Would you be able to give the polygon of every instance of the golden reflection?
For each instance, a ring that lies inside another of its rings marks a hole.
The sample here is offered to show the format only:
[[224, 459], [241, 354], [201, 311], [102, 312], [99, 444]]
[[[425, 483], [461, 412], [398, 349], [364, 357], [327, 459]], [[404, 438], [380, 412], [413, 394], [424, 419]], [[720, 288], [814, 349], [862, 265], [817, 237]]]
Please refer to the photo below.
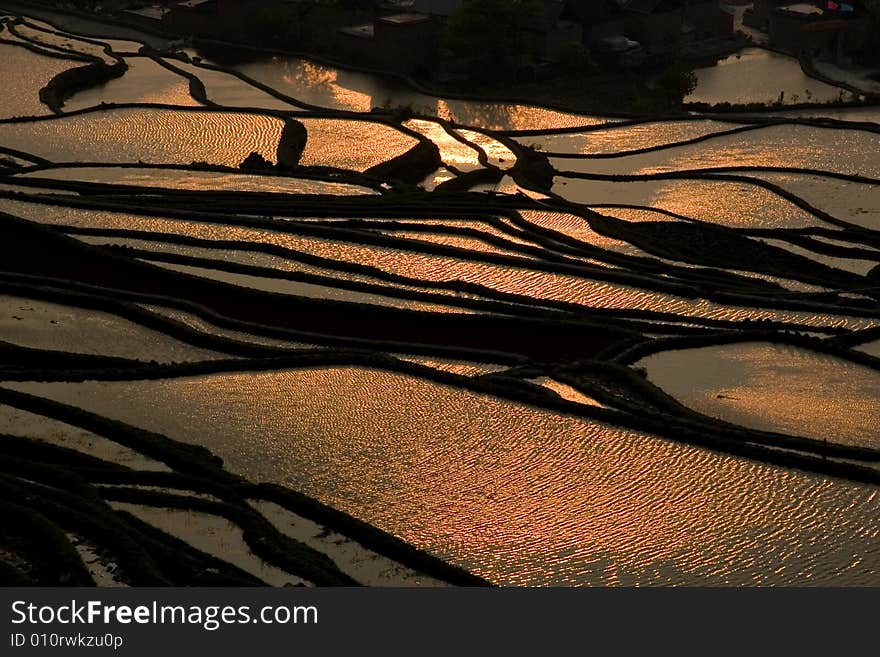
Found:
[[880, 447], [880, 374], [869, 368], [800, 348], [764, 343], [745, 343], [665, 352], [652, 355], [640, 361], [640, 366], [645, 367], [651, 380], [684, 404], [700, 412], [752, 428], [876, 448]]
[[552, 127], [570, 127], [594, 125], [617, 120], [603, 117], [566, 113], [535, 106], [440, 99], [437, 108], [437, 115], [441, 118], [465, 125], [498, 130], [531, 130]]
[[0, 341], [29, 348], [136, 359], [161, 362], [178, 362], [208, 360], [219, 357], [217, 352], [188, 345], [162, 333], [149, 329], [118, 316], [103, 312], [20, 297], [0, 295]]
[[565, 400], [590, 406], [605, 407], [601, 402], [569, 385], [548, 377], [540, 377], [529, 381], [552, 391]]
[[606, 129], [583, 132], [517, 137], [517, 141], [549, 153], [592, 154], [617, 153], [658, 146], [691, 139], [737, 127], [737, 124], [715, 121], [696, 120], [692, 121], [651, 122], [625, 127], [610, 127]]
[[777, 468], [454, 389], [410, 377], [376, 371], [338, 368], [258, 374], [237, 374], [147, 382], [14, 384], [14, 388], [70, 403], [161, 433], [206, 446], [222, 457], [230, 469], [253, 480], [282, 482], [428, 549], [451, 558], [502, 584], [800, 584], [809, 576], [822, 583], [864, 582], [865, 565], [852, 569], [852, 554], [863, 554], [872, 572], [880, 572], [880, 554], [871, 548], [880, 529], [879, 502], [868, 487]]
[[[22, 47], [0, 42], [0, 62], [2, 62], [2, 87], [3, 91], [0, 95], [0, 118], [46, 115], [50, 114], [48, 107], [39, 100], [39, 90], [54, 77], [63, 71], [76, 66], [77, 62], [43, 56]], [[9, 35], [4, 34], [4, 39]]]
[[69, 180], [138, 186], [160, 187], [168, 189], [203, 190], [230, 189], [246, 192], [269, 192], [307, 194], [361, 195], [374, 195], [378, 193], [369, 188], [327, 181], [211, 171], [197, 171], [127, 167], [123, 168], [101, 167], [76, 167], [72, 168], [60, 168], [23, 175], [22, 177], [36, 177], [60, 180]]
[[510, 169], [516, 162], [516, 157], [512, 151], [502, 143], [480, 132], [468, 130], [458, 130], [457, 132], [466, 139], [482, 148], [486, 153], [487, 157], [491, 163], [503, 169]]
[[[273, 64], [282, 68], [282, 80], [286, 85], [295, 89], [308, 88], [310, 93], [315, 98], [310, 101], [314, 104], [321, 104], [320, 99], [325, 99], [325, 104], [332, 106], [341, 106], [354, 111], [366, 112], [372, 110], [373, 102], [371, 96], [343, 86], [338, 83], [338, 71], [307, 60], [291, 60], [274, 57]], [[297, 97], [297, 93], [293, 92], [292, 96]]]
[[672, 180], [624, 182], [594, 181], [571, 178], [557, 177], [553, 190], [570, 200], [591, 205], [614, 204], [629, 204], [661, 209], [688, 217], [732, 227], [795, 228], [825, 226], [819, 219], [770, 191], [747, 183], [706, 180]]
[[32, 40], [40, 44], [52, 47], [57, 47], [89, 55], [100, 59], [109, 64], [113, 64], [116, 60], [105, 52], [103, 46], [83, 41], [70, 37], [58, 35], [32, 28], [23, 24], [15, 25], [15, 31], [25, 39]]
[[850, 93], [806, 75], [797, 59], [778, 53], [759, 48], [748, 48], [721, 60], [716, 66], [697, 69], [695, 73], [698, 79], [698, 85], [693, 93], [685, 99], [689, 102], [724, 103], [775, 103], [781, 101], [786, 104], [810, 102], [819, 103], [853, 97]]
[[647, 174], [660, 172], [729, 167], [779, 167], [802, 168], [873, 177], [880, 176], [880, 162], [876, 156], [880, 149], [880, 135], [857, 130], [824, 130], [802, 125], [775, 125], [747, 132], [724, 136], [690, 145], [609, 159], [556, 159], [552, 161], [559, 170], [609, 174]]
[[57, 162], [137, 162], [190, 164], [195, 161], [236, 167], [252, 151], [258, 152], [268, 159], [274, 159], [282, 125], [280, 120], [270, 117], [232, 113], [135, 109], [118, 109], [24, 124], [0, 124], [0, 142], [6, 146], [33, 153]]
[[111, 80], [104, 84], [77, 93], [65, 103], [66, 111], [96, 106], [102, 103], [155, 103], [184, 106], [196, 106], [200, 104], [190, 95], [188, 80], [171, 72], [149, 58], [138, 57], [126, 59], [128, 69], [124, 76]]
[[476, 150], [451, 136], [438, 122], [416, 119], [407, 120], [403, 125], [427, 137], [440, 149], [441, 157], [444, 164], [449, 165], [461, 170], [472, 170], [481, 167]]
[[[855, 330], [878, 325], [877, 320], [800, 311], [739, 306], [717, 303], [702, 299], [691, 299], [624, 285], [528, 269], [525, 265], [521, 268], [474, 261], [465, 261], [456, 257], [431, 255], [400, 249], [331, 241], [269, 231], [218, 224], [207, 224], [128, 215], [118, 215], [112, 220], [121, 227], [182, 234], [211, 239], [235, 239], [276, 244], [331, 259], [370, 265], [391, 273], [431, 281], [448, 281], [459, 280], [486, 286], [497, 291], [530, 296], [537, 303], [545, 299], [571, 302], [599, 308], [639, 309], [660, 312], [670, 312], [688, 316], [735, 320], [754, 319], [768, 319], [817, 326], [840, 326]], [[41, 220], [50, 222], [59, 221], [61, 215], [54, 215]], [[103, 224], [109, 215], [102, 213], [97, 221]], [[89, 223], [97, 219], [83, 219]]]
[[300, 164], [330, 166], [361, 171], [402, 154], [417, 144], [416, 139], [392, 127], [367, 121], [302, 118], [302, 122], [308, 131], [308, 140]]

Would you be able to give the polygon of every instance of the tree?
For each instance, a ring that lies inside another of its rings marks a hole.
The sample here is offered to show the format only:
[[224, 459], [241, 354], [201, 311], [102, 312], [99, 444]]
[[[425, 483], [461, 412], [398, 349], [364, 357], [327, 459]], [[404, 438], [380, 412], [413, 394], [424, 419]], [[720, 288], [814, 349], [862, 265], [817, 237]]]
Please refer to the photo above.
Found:
[[515, 69], [515, 58], [520, 55], [535, 55], [538, 43], [533, 37], [539, 6], [537, 0], [464, 0], [457, 12], [450, 17], [445, 36], [445, 45], [452, 54], [472, 63], [472, 75], [477, 79], [501, 78], [509, 76]]
[[695, 73], [678, 65], [673, 65], [664, 70], [656, 79], [655, 82], [659, 89], [665, 94], [667, 102], [671, 106], [676, 106], [681, 104], [685, 98], [695, 90], [698, 82]]

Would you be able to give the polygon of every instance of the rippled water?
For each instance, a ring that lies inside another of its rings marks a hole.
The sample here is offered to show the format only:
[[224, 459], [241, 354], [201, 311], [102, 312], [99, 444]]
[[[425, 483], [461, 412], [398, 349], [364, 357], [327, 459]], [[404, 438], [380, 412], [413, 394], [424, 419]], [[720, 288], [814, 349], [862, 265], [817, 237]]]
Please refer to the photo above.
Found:
[[402, 154], [417, 144], [416, 139], [394, 128], [365, 121], [324, 119], [301, 119], [308, 132], [307, 146], [301, 161], [301, 165], [314, 165], [333, 166], [361, 171]]
[[431, 281], [448, 281], [459, 280], [480, 284], [501, 292], [529, 295], [535, 299], [566, 301], [597, 308], [636, 309], [660, 312], [674, 312], [688, 317], [742, 321], [746, 319], [769, 319], [814, 326], [844, 326], [851, 329], [868, 328], [880, 322], [869, 318], [848, 317], [801, 311], [753, 308], [712, 302], [702, 299], [691, 299], [620, 284], [503, 265], [463, 260], [454, 257], [423, 254], [400, 248], [370, 246], [253, 229], [184, 222], [165, 223], [163, 219], [142, 219], [141, 227], [154, 231], [153, 226], [166, 226], [158, 230], [178, 232], [208, 239], [239, 239], [276, 244], [327, 258], [370, 265], [390, 273]]
[[705, 180], [666, 180], [639, 182], [613, 182], [576, 179], [560, 176], [555, 178], [553, 191], [572, 201], [589, 205], [614, 204], [634, 204], [662, 209], [692, 218], [732, 227], [779, 228], [793, 228], [829, 225], [771, 191], [747, 183]]
[[649, 122], [631, 126], [611, 127], [600, 130], [520, 137], [515, 138], [521, 143], [535, 147], [544, 152], [580, 154], [607, 154], [653, 147], [692, 139], [738, 127], [737, 124], [705, 120], [675, 121]]
[[[213, 449], [232, 470], [253, 479], [285, 483], [503, 584], [880, 584], [880, 501], [874, 488], [755, 463], [398, 374], [354, 368], [326, 368], [257, 374], [224, 374], [148, 382], [16, 383], [13, 387], [58, 399]], [[683, 319], [774, 319], [821, 327], [867, 328], [880, 320], [720, 304], [629, 285], [539, 271], [536, 256], [522, 256], [518, 266], [484, 261], [509, 249], [440, 229], [453, 225], [523, 244], [535, 244], [476, 217], [417, 220], [432, 231], [354, 223], [355, 229], [410, 239], [410, 243], [378, 246], [223, 224], [74, 209], [0, 199], [0, 209], [45, 223], [138, 230], [282, 246], [332, 260], [374, 266], [379, 272], [355, 274], [252, 251], [180, 246], [155, 240], [77, 236], [86, 243], [129, 244], [158, 254], [173, 253], [330, 277], [323, 285], [156, 262], [159, 266], [252, 288], [311, 297], [441, 312], [465, 312], [442, 303], [417, 302], [390, 296], [425, 288], [450, 300], [459, 294], [430, 286], [460, 280], [528, 298], [530, 308], [561, 300], [591, 308], [675, 312]], [[880, 375], [874, 370], [800, 349], [749, 343], [655, 354], [642, 362], [652, 380], [698, 411], [753, 427], [879, 448]], [[509, 169], [515, 157], [502, 142], [480, 131], [572, 127], [572, 133], [516, 138], [550, 153], [601, 154], [647, 148], [731, 129], [732, 122], [687, 120], [614, 127], [615, 121], [516, 104], [444, 100], [413, 91], [391, 79], [346, 72], [291, 57], [240, 65], [239, 70], [305, 103], [345, 110], [404, 107], [454, 122], [456, 133], [485, 150], [492, 164]], [[274, 161], [282, 123], [272, 116], [235, 112], [133, 109], [94, 112], [32, 123], [0, 124], [0, 144], [61, 162], [176, 163], [204, 162], [236, 166], [253, 150]], [[611, 159], [554, 158], [558, 168], [597, 173], [643, 173], [718, 166], [801, 166], [880, 177], [880, 138], [870, 132], [775, 126], [676, 148]], [[807, 228], [826, 225], [792, 203], [753, 184], [700, 180], [629, 182], [586, 181], [558, 176], [553, 191], [580, 203], [648, 206], [735, 228]], [[0, 339], [29, 346], [171, 361], [221, 357], [111, 315], [11, 297], [0, 297]], [[31, 174], [40, 177], [174, 188], [349, 194], [372, 193], [358, 186], [246, 174], [140, 168], [69, 167]], [[418, 140], [392, 126], [366, 121], [305, 117], [309, 140], [301, 163], [363, 171], [410, 149]], [[702, 72], [694, 101], [725, 92], [724, 101], [775, 100], [781, 84], [792, 101], [802, 75], [792, 60], [750, 50]], [[127, 76], [73, 97], [66, 110], [114, 101], [194, 105], [186, 80], [145, 58], [130, 57]], [[876, 229], [880, 209], [874, 187], [813, 176], [756, 174], [857, 225]], [[17, 113], [49, 113], [37, 100], [38, 89], [57, 71], [76, 64], [0, 44], [5, 94], [0, 94], [0, 118]], [[228, 106], [297, 109], [231, 75], [169, 60], [203, 80], [210, 99]], [[595, 233], [583, 219], [566, 213], [524, 212], [525, 219], [618, 254], [645, 255], [638, 247]], [[434, 121], [410, 120], [405, 125], [436, 142], [447, 165], [463, 171], [480, 168], [476, 149], [457, 140]], [[307, 350], [315, 346], [222, 328], [191, 313], [149, 305], [151, 311], [202, 331], [256, 344]], [[399, 358], [468, 377], [503, 373], [501, 365], [398, 354]], [[602, 404], [551, 377], [526, 380], [582, 405]], [[646, 208], [599, 208], [629, 221], [678, 220]], [[815, 260], [864, 274], [876, 263], [814, 254]], [[807, 112], [856, 120], [877, 120], [877, 109], [817, 110]], [[426, 253], [431, 243], [468, 249], [472, 259]], [[519, 187], [510, 177], [479, 187], [513, 195]], [[384, 294], [345, 290], [350, 281], [385, 285]], [[381, 272], [422, 280], [424, 285], [385, 282]], [[822, 291], [815, 287], [763, 276], [796, 291]], [[441, 168], [424, 181], [427, 188], [452, 173]], [[876, 355], [877, 340], [857, 348]], [[827, 85], [810, 81], [817, 99]], [[118, 49], [135, 50], [139, 44], [117, 43]], [[99, 47], [70, 43], [91, 52]]]
[[[0, 143], [41, 156], [56, 162], [139, 162], [187, 164], [195, 161], [236, 167], [253, 151], [274, 162], [282, 127], [280, 119], [259, 115], [235, 113], [140, 109], [102, 111], [26, 124], [0, 124]], [[402, 153], [416, 144], [416, 140], [393, 128], [363, 121], [324, 119], [303, 119], [309, 137], [301, 161], [302, 165], [320, 165], [362, 170]]]
[[817, 129], [810, 126], [794, 125], [780, 125], [718, 138], [688, 146], [607, 160], [553, 159], [553, 164], [560, 170], [600, 173], [649, 173], [722, 167], [738, 167], [755, 166], [807, 168], [876, 178], [880, 177], [880, 162], [875, 156], [880, 150], [880, 134], [840, 129]]
[[0, 118], [49, 115], [49, 108], [39, 101], [39, 91], [55, 76], [65, 70], [81, 65], [80, 62], [43, 56], [21, 47], [0, 42], [0, 62], [2, 66], [3, 91], [0, 95]]
[[442, 313], [470, 313], [470, 310], [449, 306], [415, 301], [388, 296], [344, 289], [323, 285], [224, 271], [225, 270], [152, 261], [155, 266], [203, 278], [214, 280], [244, 288], [295, 296], [340, 301], [378, 306], [383, 306]]
[[207, 446], [223, 457], [230, 468], [255, 480], [277, 481], [294, 487], [504, 584], [717, 584], [876, 584], [880, 565], [880, 499], [873, 488], [776, 468], [389, 373], [337, 368], [261, 374], [227, 375], [138, 383], [14, 384], [10, 387], [73, 403], [149, 429]]
[[232, 166], [237, 166], [252, 151], [258, 152], [268, 159], [274, 160], [282, 125], [280, 120], [263, 116], [232, 113], [137, 109], [102, 111], [26, 124], [0, 124], [0, 143], [41, 156], [56, 162], [139, 162], [187, 164], [196, 161]]
[[586, 220], [576, 215], [558, 212], [522, 211], [521, 216], [531, 223], [543, 228], [559, 232], [590, 245], [630, 255], [646, 256], [645, 252], [627, 242], [606, 236], [594, 231]]
[[243, 174], [221, 172], [147, 168], [78, 167], [44, 170], [21, 175], [24, 177], [34, 177], [46, 179], [69, 180], [88, 182], [194, 190], [213, 190], [222, 189], [242, 191], [308, 194], [356, 195], [376, 193], [368, 188], [340, 183], [279, 176]]
[[689, 317], [713, 319], [746, 320], [770, 319], [816, 326], [845, 326], [852, 329], [865, 328], [880, 324], [880, 320], [853, 318], [799, 311], [764, 309], [716, 303], [700, 299], [696, 300], [621, 284], [494, 264], [460, 260], [454, 257], [428, 255], [399, 249], [374, 247], [286, 235], [282, 240], [294, 248], [326, 257], [375, 266], [387, 272], [429, 281], [448, 281], [459, 280], [480, 284], [501, 292], [528, 295], [537, 300], [566, 301], [596, 308], [637, 309], [659, 312], [673, 312]]
[[877, 448], [880, 444], [880, 372], [851, 362], [795, 347], [765, 343], [743, 343], [739, 344], [661, 352], [645, 358], [637, 364], [647, 370], [649, 379], [684, 404], [702, 413], [752, 428]]
[[383, 231], [381, 233], [396, 237], [419, 241], [429, 244], [438, 244], [472, 250], [498, 254], [520, 256], [524, 255], [512, 250], [489, 244], [474, 238], [469, 237], [436, 233], [409, 231]]

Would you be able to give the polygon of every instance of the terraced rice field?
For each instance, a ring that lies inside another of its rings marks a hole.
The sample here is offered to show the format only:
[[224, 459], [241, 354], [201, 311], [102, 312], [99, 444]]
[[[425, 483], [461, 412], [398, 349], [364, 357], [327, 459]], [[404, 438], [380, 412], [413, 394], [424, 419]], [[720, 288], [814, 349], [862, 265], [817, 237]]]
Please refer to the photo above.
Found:
[[[143, 55], [129, 32], [84, 39], [58, 33], [47, 23], [6, 19], [0, 47], [0, 110], [0, 250], [0, 497], [6, 513], [44, 515], [58, 543], [73, 582], [135, 585], [218, 584], [541, 585], [754, 584], [880, 584], [879, 416], [880, 262], [880, 126], [871, 110], [633, 118], [586, 116], [529, 105], [436, 99], [375, 77], [277, 57], [225, 69], [186, 51]], [[127, 69], [104, 85], [68, 91], [56, 113], [40, 101], [40, 90], [69, 67], [126, 64]], [[27, 580], [54, 581], [23, 540], [8, 571]]]

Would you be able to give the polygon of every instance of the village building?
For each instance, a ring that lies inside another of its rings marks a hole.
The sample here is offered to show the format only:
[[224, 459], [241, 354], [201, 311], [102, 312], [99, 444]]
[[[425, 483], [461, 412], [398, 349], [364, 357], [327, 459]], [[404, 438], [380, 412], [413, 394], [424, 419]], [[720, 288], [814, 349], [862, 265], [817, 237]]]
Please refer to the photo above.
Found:
[[777, 7], [770, 15], [768, 29], [770, 45], [795, 55], [842, 61], [865, 48], [871, 35], [872, 23], [870, 15], [859, 6], [846, 4], [847, 10], [841, 9], [843, 3], [832, 2], [830, 8], [826, 2], [823, 10], [809, 3], [797, 3]]
[[630, 0], [622, 5], [625, 24], [625, 36], [638, 42], [650, 53], [668, 53], [676, 51], [682, 43], [733, 36], [734, 15], [722, 10], [718, 0]]
[[843, 0], [829, 2], [825, 0], [755, 0], [753, 8], [745, 12], [743, 23], [767, 33], [769, 46], [798, 56], [815, 57], [841, 62], [853, 56], [868, 54], [878, 46], [877, 35], [880, 11], [877, 0]]
[[734, 18], [733, 14], [723, 10], [717, 0], [690, 0], [684, 4], [683, 24], [684, 33], [690, 38], [699, 40], [732, 35], [734, 30]]
[[441, 28], [436, 19], [428, 14], [412, 12], [382, 16], [373, 22], [342, 28], [340, 32], [339, 45], [342, 56], [351, 61], [356, 61], [364, 65], [406, 73], [413, 73], [429, 67], [429, 62], [436, 54]]
[[174, 32], [193, 34], [202, 33], [209, 24], [218, 18], [219, 0], [184, 0], [172, 6], [163, 19], [164, 25]]
[[625, 26], [626, 36], [638, 42], [650, 53], [667, 52], [675, 49], [681, 42], [684, 23], [684, 17], [683, 6], [680, 0], [630, 0], [625, 6]]
[[625, 22], [625, 13], [621, 10], [626, 0], [568, 0], [564, 14], [570, 19], [578, 22], [582, 25], [584, 44], [591, 48], [597, 47], [602, 40], [624, 36], [626, 31]]
[[786, 4], [791, 4], [791, 0], [754, 0], [752, 7], [746, 10], [743, 16], [743, 21], [744, 25], [766, 32], [768, 28], [771, 14], [779, 7]]
[[160, 5], [151, 5], [144, 7], [125, 9], [120, 12], [120, 16], [125, 22], [133, 25], [139, 28], [145, 28], [149, 30], [156, 30], [162, 27], [164, 18], [171, 10], [169, 7]]
[[[443, 33], [447, 20], [461, 8], [462, 0], [413, 0], [411, 12], [382, 16], [369, 23], [345, 27], [340, 30], [342, 51], [346, 57], [371, 65], [407, 73], [429, 68], [432, 62], [436, 62], [441, 49]], [[584, 41], [581, 22], [565, 17], [566, 0], [539, 0], [538, 11], [526, 37], [532, 40], [530, 50], [543, 60], [555, 61], [564, 56], [565, 52], [573, 46], [581, 47]]]

